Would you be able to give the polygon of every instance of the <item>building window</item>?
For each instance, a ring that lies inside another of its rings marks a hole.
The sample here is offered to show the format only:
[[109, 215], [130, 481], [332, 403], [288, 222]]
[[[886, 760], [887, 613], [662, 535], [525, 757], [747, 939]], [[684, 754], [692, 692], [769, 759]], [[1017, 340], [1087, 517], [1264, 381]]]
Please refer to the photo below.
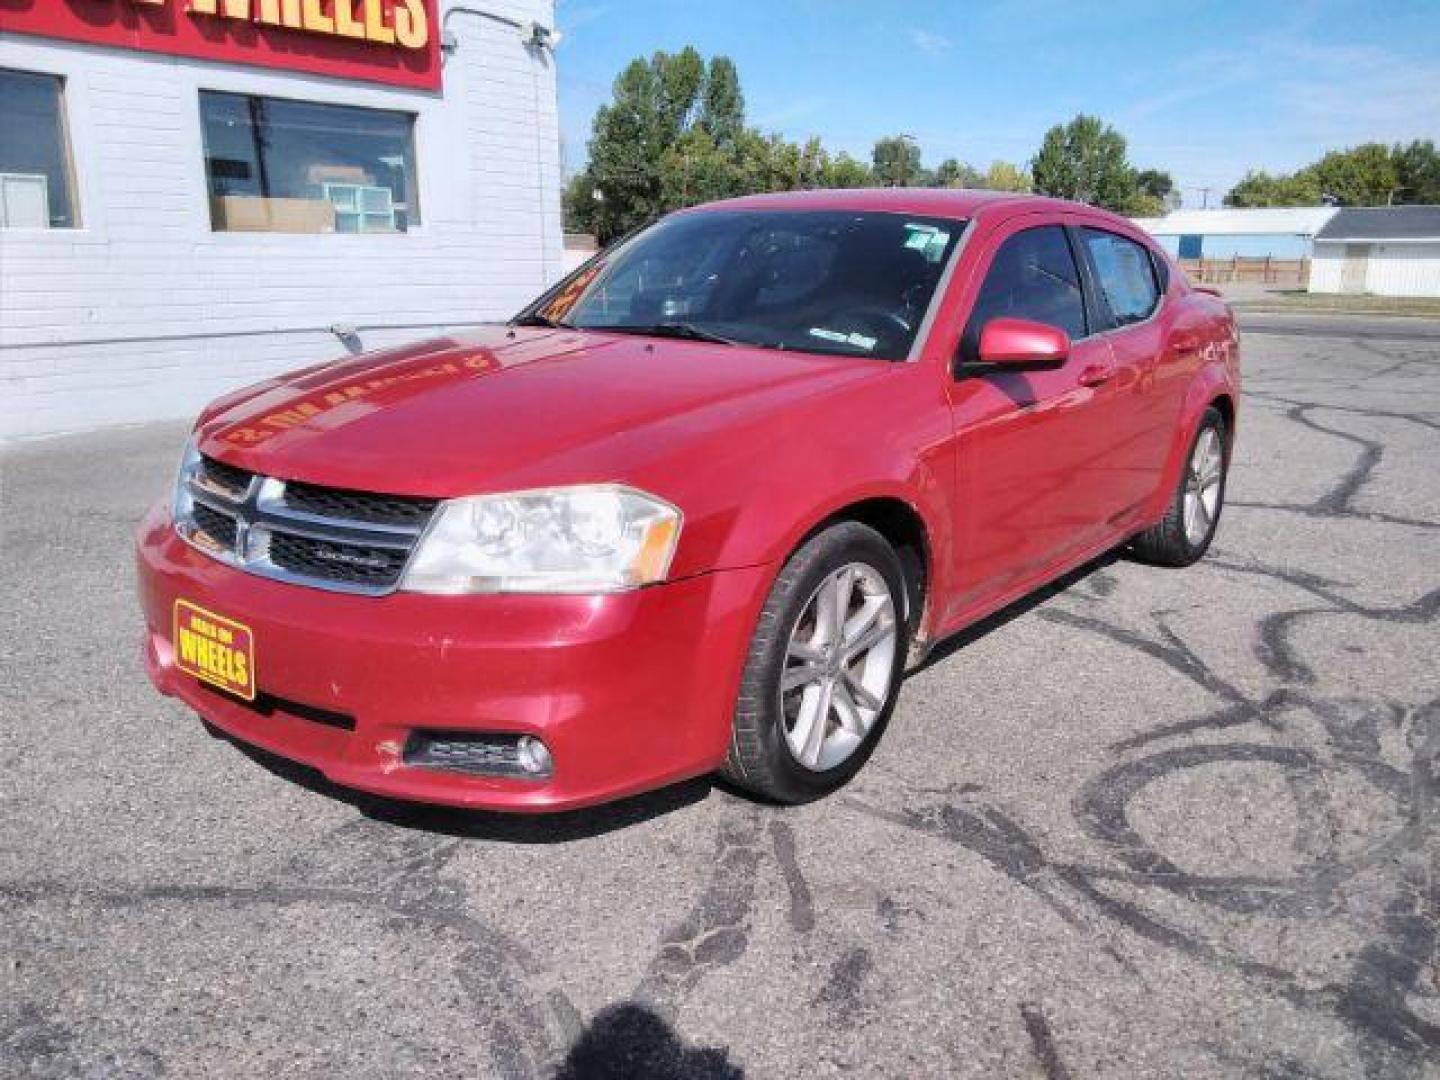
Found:
[[73, 228], [79, 225], [63, 106], [63, 80], [56, 76], [0, 69], [0, 118], [0, 227], [25, 228]]
[[306, 233], [401, 233], [420, 224], [413, 142], [414, 116], [405, 113], [202, 91], [201, 106], [213, 230]]

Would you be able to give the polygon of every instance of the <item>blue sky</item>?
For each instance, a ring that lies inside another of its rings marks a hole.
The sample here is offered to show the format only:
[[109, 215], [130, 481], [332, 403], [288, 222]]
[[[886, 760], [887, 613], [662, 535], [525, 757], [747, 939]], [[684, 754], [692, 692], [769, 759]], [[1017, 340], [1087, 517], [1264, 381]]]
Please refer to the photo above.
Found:
[[1046, 128], [1083, 110], [1103, 117], [1127, 135], [1133, 164], [1169, 169], [1190, 205], [1199, 206], [1207, 186], [1211, 206], [1248, 167], [1290, 171], [1330, 149], [1370, 140], [1440, 139], [1440, 0], [1191, 2], [1150, 2], [867, 0], [558, 0], [557, 21], [564, 36], [557, 53], [562, 131], [568, 167], [582, 165], [592, 117], [620, 69], [633, 57], [694, 44], [704, 55], [729, 54], [739, 67], [750, 123], [795, 139], [818, 134], [829, 148], [867, 159], [875, 138], [904, 131], [917, 136], [929, 166], [950, 155], [983, 167], [996, 157], [1021, 163], [1033, 154]]

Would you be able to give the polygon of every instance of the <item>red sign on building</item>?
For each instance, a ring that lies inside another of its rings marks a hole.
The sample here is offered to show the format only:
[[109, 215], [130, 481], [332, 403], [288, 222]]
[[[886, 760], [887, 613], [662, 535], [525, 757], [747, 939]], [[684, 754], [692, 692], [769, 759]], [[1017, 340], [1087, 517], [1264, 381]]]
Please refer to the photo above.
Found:
[[418, 88], [439, 89], [441, 78], [437, 0], [0, 0], [0, 29], [86, 43], [230, 63], [247, 64]]

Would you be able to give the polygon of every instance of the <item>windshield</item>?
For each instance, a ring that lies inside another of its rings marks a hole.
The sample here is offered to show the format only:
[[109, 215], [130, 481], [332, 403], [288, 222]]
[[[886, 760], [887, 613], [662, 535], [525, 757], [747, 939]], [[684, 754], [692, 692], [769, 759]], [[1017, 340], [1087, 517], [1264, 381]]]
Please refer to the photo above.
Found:
[[905, 359], [965, 222], [882, 212], [828, 211], [705, 211], [669, 217], [605, 254], [522, 313], [516, 321], [564, 324], [578, 328], [670, 336], [836, 355]]

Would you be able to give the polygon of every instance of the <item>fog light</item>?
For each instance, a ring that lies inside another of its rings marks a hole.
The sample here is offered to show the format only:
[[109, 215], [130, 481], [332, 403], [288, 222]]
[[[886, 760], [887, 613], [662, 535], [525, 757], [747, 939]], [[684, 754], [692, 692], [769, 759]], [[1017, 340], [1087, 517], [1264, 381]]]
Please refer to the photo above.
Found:
[[549, 750], [541, 740], [527, 735], [520, 738], [517, 747], [517, 761], [523, 771], [532, 775], [547, 775], [551, 772], [553, 763]]
[[532, 736], [507, 733], [493, 733], [415, 730], [409, 736], [401, 758], [407, 766], [480, 776], [521, 778], [536, 781], [547, 780], [551, 773], [554, 760], [542, 740]]

